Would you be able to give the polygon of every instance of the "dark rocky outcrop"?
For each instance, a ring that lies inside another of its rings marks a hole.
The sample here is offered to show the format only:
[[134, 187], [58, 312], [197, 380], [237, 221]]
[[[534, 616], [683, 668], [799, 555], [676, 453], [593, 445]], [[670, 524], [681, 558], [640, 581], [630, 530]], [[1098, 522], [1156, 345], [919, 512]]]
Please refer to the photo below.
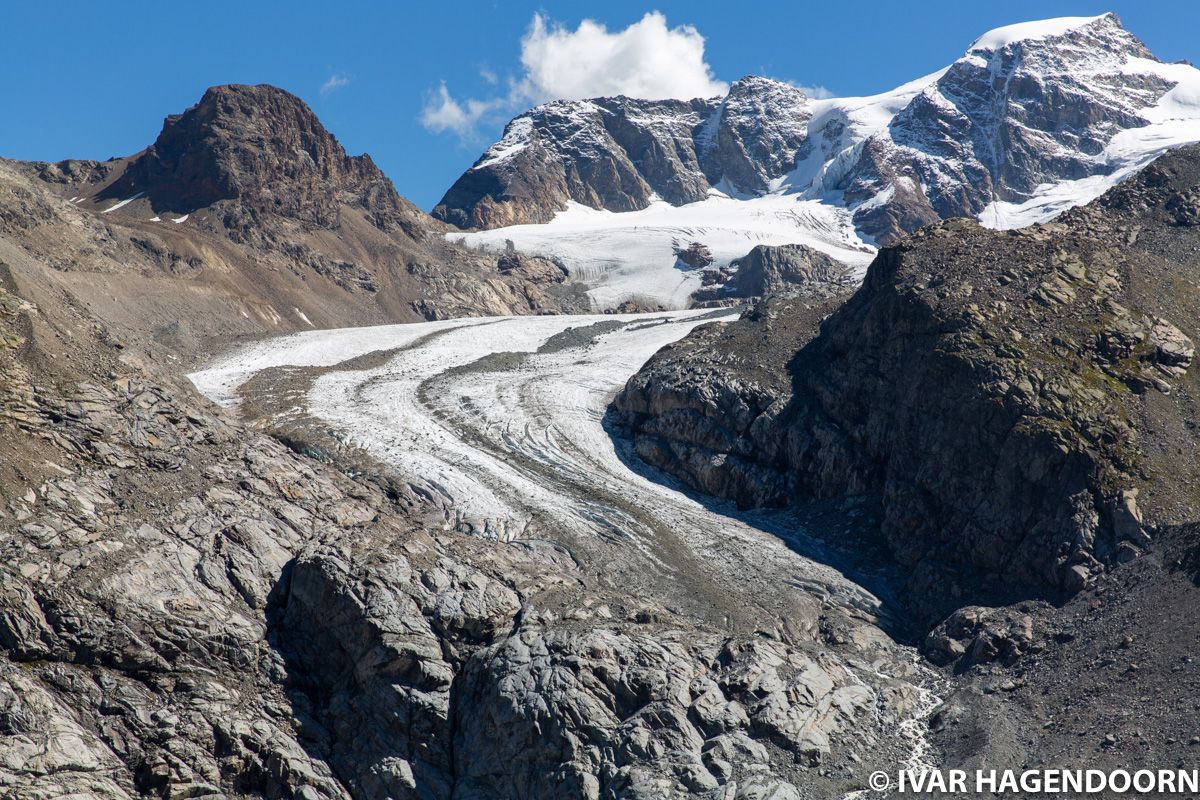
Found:
[[697, 306], [716, 306], [771, 297], [802, 295], [812, 299], [826, 299], [846, 295], [855, 282], [853, 272], [843, 263], [806, 245], [758, 245], [745, 256], [734, 260], [726, 266], [706, 270], [702, 275], [702, 287], [692, 294], [692, 303]]
[[567, 276], [566, 270], [558, 264], [551, 260], [543, 257], [525, 255], [514, 252], [507, 252], [497, 258], [497, 270], [503, 275], [516, 275], [536, 285], [541, 284], [563, 283]]
[[[910, 598], [933, 619], [990, 586], [1031, 593], [1080, 590], [1099, 572], [1146, 549], [1158, 524], [1189, 521], [1197, 508], [1198, 465], [1178, 454], [1195, 450], [1196, 371], [1191, 367], [1198, 297], [1195, 248], [1200, 237], [1189, 213], [1200, 181], [1200, 147], [1164, 156], [1132, 180], [1052, 224], [999, 234], [963, 220], [937, 224], [879, 253], [861, 289], [821, 325], [814, 338], [814, 313], [794, 302], [769, 304], [722, 332], [700, 331], [656, 356], [614, 402], [633, 430], [642, 457], [708, 491], [735, 498], [743, 505], [781, 504], [805, 498], [871, 495], [882, 504], [882, 533], [895, 559], [910, 568]], [[781, 353], [757, 343], [796, 344]]]
[[710, 249], [701, 242], [693, 241], [685, 247], [676, 246], [676, 256], [679, 264], [685, 269], [703, 269], [713, 263], [713, 257]]
[[707, 493], [736, 500], [741, 507], [780, 506], [789, 502], [788, 478], [774, 456], [778, 443], [763, 451], [764, 441], [776, 435], [775, 420], [786, 406], [792, 390], [787, 366], [794, 353], [816, 337], [820, 321], [844, 303], [851, 290], [846, 288], [839, 295], [816, 299], [804, 295], [776, 299], [751, 306], [737, 324], [703, 326], [655, 355], [614, 400], [614, 410], [632, 430], [639, 456]]
[[836, 287], [849, 285], [852, 279], [849, 270], [844, 264], [821, 252], [804, 245], [786, 245], [776, 246], [758, 245], [744, 257], [731, 263], [734, 274], [726, 284], [726, 291], [737, 297], [761, 297], [788, 291], [799, 286], [825, 284]]
[[98, 198], [121, 200], [143, 192], [155, 212], [189, 213], [227, 201], [236, 201], [237, 211], [248, 218], [240, 223], [248, 227], [268, 215], [287, 217], [313, 227], [336, 228], [341, 209], [348, 206], [360, 209], [379, 228], [399, 230], [414, 238], [424, 235], [423, 214], [400, 195], [368, 155], [350, 156], [305, 103], [286, 91], [267, 85], [226, 85], [209, 88], [198, 104], [180, 114], [167, 117], [155, 144], [133, 159], [120, 179], [103, 190]]

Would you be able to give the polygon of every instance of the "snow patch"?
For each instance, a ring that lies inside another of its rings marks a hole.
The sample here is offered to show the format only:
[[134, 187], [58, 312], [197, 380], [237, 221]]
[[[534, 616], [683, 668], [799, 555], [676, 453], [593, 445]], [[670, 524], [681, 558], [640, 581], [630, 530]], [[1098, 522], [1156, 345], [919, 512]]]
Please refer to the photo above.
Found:
[[176, 218], [172, 219], [172, 222], [177, 224], [185, 222], [189, 218], [190, 214], [184, 214], [183, 216]]
[[514, 119], [508, 126], [502, 139], [487, 150], [482, 160], [470, 169], [474, 170], [481, 169], [506, 160], [527, 148], [532, 143], [533, 129], [532, 121], [527, 115]]
[[1088, 25], [1109, 15], [1108, 13], [1090, 17], [1064, 17], [1021, 23], [1000, 27], [987, 32], [980, 37], [968, 48], [968, 52], [995, 51], [1021, 41], [1038, 40], [1062, 35], [1072, 30]]
[[118, 202], [101, 212], [106, 214], [119, 209], [134, 201], [144, 196], [144, 192], [139, 192], [134, 195], [124, 200]]

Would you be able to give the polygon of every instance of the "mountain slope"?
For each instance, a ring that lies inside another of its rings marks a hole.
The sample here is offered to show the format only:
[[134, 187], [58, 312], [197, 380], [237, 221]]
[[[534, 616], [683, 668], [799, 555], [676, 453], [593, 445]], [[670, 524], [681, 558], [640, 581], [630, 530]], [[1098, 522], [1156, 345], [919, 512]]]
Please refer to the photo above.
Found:
[[503, 138], [452, 186], [432, 214], [460, 227], [491, 228], [515, 224], [548, 222], [570, 202], [620, 212], [643, 209], [659, 198], [677, 206], [704, 200], [714, 186], [724, 186], [735, 193], [762, 193], [794, 167], [805, 140], [805, 124], [810, 114], [808, 98], [799, 90], [781, 82], [748, 76], [733, 84], [725, 98], [651, 101], [622, 97], [546, 103], [514, 119], [506, 128]]
[[614, 400], [614, 418], [627, 424], [642, 458], [699, 490], [753, 506], [794, 503], [804, 512], [878, 521], [880, 540], [849, 539], [858, 550], [882, 544], [909, 575], [905, 601], [931, 628], [923, 646], [954, 686], [929, 723], [945, 759], [970, 768], [1016, 768], [1050, 761], [1114, 770], [1132, 763], [1186, 763], [1194, 746], [1191, 716], [1200, 670], [1187, 648], [1197, 635], [1196, 606], [1200, 584], [1200, 463], [1196, 423], [1200, 378], [1195, 363], [1200, 295], [1200, 145], [1170, 151], [1100, 198], [1049, 223], [1000, 234], [965, 220], [941, 222], [881, 251], [853, 298], [777, 298], [755, 306], [733, 324], [698, 329], [653, 357]]
[[464, 315], [522, 313], [559, 308], [571, 298], [553, 273], [531, 280], [520, 271], [501, 270], [495, 257], [464, 252], [436, 235], [443, 226], [403, 199], [367, 156], [350, 157], [299, 98], [270, 86], [224, 86], [211, 88], [196, 106], [168, 118], [155, 144], [135, 156], [103, 162], [71, 161], [48, 163], [0, 162], [0, 237], [30, 257], [30, 269], [49, 269], [48, 278], [119, 329], [151, 334], [179, 354], [189, 354], [213, 337]]
[[[1087, 202], [1128, 172], [1143, 165], [1170, 144], [1196, 140], [1200, 106], [1200, 73], [1188, 65], [1163, 65], [1110, 14], [1092, 18], [1069, 18], [1010, 26], [987, 33], [862, 146], [862, 155], [838, 186], [851, 204], [861, 200], [872, 207], [856, 211], [855, 221], [864, 232], [885, 243], [925, 222], [959, 216], [978, 217], [985, 225], [1004, 228], [1043, 220], [1071, 205]], [[1176, 132], [1160, 123], [1173, 116], [1187, 121], [1193, 130]], [[1047, 206], [1047, 194], [1064, 191], [1060, 184], [1069, 183], [1069, 202], [1060, 196]]]
[[[939, 219], [969, 215], [992, 227], [1016, 227], [1051, 218], [1067, 208], [1089, 201], [1170, 147], [1200, 140], [1200, 72], [1187, 64], [1161, 64], [1112, 14], [1013, 25], [985, 33], [951, 66], [877, 96], [812, 100], [793, 87], [763, 78], [743, 78], [722, 98], [681, 102], [611, 98], [546, 104], [514, 119], [498, 142], [449, 190], [433, 214], [459, 227], [488, 229], [448, 238], [492, 251], [508, 245], [561, 260], [571, 273], [593, 285], [592, 304], [607, 308], [633, 296], [668, 305], [685, 305], [704, 277], [675, 270], [673, 252], [694, 239], [718, 253], [709, 270], [720, 270], [758, 244], [809, 244], [856, 267], [866, 264], [846, 251], [868, 250]], [[585, 252], [574, 246], [584, 219], [591, 236]], [[586, 209], [615, 212], [601, 218]]]

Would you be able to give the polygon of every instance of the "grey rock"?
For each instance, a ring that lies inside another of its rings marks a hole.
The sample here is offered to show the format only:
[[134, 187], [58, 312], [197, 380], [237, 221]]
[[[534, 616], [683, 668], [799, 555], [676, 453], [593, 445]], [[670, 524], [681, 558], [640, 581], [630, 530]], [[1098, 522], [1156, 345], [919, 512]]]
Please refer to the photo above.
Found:
[[447, 192], [432, 215], [460, 227], [485, 228], [549, 221], [569, 200], [596, 208], [628, 212], [646, 207], [655, 195], [676, 205], [701, 200], [717, 185], [745, 193], [765, 192], [768, 182], [791, 171], [804, 148], [806, 123], [811, 113], [804, 93], [786, 83], [750, 76], [734, 83], [725, 98], [649, 101], [623, 97], [546, 103], [510, 121], [500, 142], [488, 150]]
[[735, 271], [732, 277], [725, 285], [725, 293], [736, 297], [751, 298], [802, 290], [837, 292], [852, 283], [850, 272], [845, 265], [826, 255], [804, 245], [786, 245], [776, 246], [758, 245], [745, 256], [729, 265]]
[[707, 246], [700, 242], [692, 242], [685, 247], [676, 247], [676, 255], [680, 264], [689, 269], [700, 269], [709, 266], [713, 261], [712, 253]]

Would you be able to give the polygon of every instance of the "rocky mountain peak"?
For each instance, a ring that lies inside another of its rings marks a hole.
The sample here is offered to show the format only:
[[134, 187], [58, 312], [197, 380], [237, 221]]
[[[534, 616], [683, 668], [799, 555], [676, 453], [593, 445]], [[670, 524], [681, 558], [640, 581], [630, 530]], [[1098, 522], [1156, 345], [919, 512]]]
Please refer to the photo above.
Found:
[[[1174, 137], [1181, 144], [1187, 137], [1127, 136], [1119, 147], [1111, 147], [1117, 135], [1177, 116], [1195, 116], [1195, 104], [1172, 104], [1166, 96], [1180, 81], [1196, 81], [1197, 75], [1167, 68], [1110, 13], [1090, 18], [1066, 18], [1019, 24], [989, 31], [896, 114], [885, 128], [867, 139], [860, 159], [841, 188], [852, 203], [864, 201], [854, 218], [859, 229], [884, 243], [937, 219], [969, 215], [995, 227], [1012, 227], [1043, 219], [1068, 206], [1092, 199], [1105, 184], [1099, 181], [1095, 190], [1065, 184], [1140, 167]], [[1058, 183], [1071, 202], [1045, 208], [1037, 194]]]
[[[662, 275], [662, 287], [673, 286], [673, 229], [709, 229], [703, 243], [711, 247], [729, 231], [758, 244], [820, 243], [828, 255], [844, 259], [846, 240], [867, 247], [887, 245], [927, 224], [954, 217], [974, 217], [988, 227], [1014, 228], [1048, 220], [1069, 208], [1089, 202], [1169, 148], [1200, 140], [1200, 70], [1183, 63], [1163, 64], [1111, 14], [1020, 23], [988, 31], [964, 48], [962, 56], [941, 70], [869, 97], [809, 98], [797, 86], [751, 75], [734, 82], [725, 97], [666, 103], [612, 98], [549, 104], [515, 119], [499, 142], [448, 191], [434, 215], [463, 228], [499, 228], [521, 223], [553, 223], [544, 231], [513, 231], [501, 238], [473, 232], [464, 240], [492, 247], [508, 239], [539, 254], [561, 257], [566, 267], [592, 276], [597, 265], [572, 250], [573, 229], [586, 214], [555, 218], [572, 203], [615, 212], [642, 211], [657, 199], [676, 207], [646, 214], [608, 217], [602, 234], [619, 254], [632, 239], [648, 241], [646, 250], [622, 259], [611, 280], [637, 271], [647, 276], [637, 292], [656, 294], [649, 272]], [[772, 234], [786, 240], [762, 241], [761, 211], [771, 205]], [[724, 268], [745, 253], [723, 254], [713, 268]], [[659, 226], [662, 242], [649, 244], [649, 223]]]
[[219, 203], [234, 203], [254, 217], [269, 214], [292, 218], [315, 227], [336, 227], [343, 204], [360, 208], [379, 227], [399, 226], [413, 234], [420, 212], [398, 195], [392, 184], [367, 155], [349, 156], [335, 137], [326, 130], [312, 110], [297, 96], [270, 85], [226, 85], [209, 88], [199, 102], [181, 114], [168, 116], [154, 145], [134, 158], [122, 178], [105, 191], [115, 199], [141, 193], [159, 210], [187, 213]]
[[714, 187], [731, 194], [757, 194], [767, 191], [803, 157], [807, 123], [812, 115], [809, 99], [798, 87], [768, 78], [749, 75], [734, 83], [725, 97], [687, 100], [644, 100], [622, 96], [545, 103], [517, 117], [506, 127], [504, 135], [447, 192], [432, 215], [461, 227], [492, 228], [515, 224], [548, 222], [570, 202], [618, 212], [644, 209], [657, 198], [677, 206], [705, 199]]
[[807, 125], [813, 114], [810, 100], [802, 90], [785, 82], [758, 76], [746, 76], [733, 83], [717, 111], [707, 122], [700, 136], [708, 146], [703, 150], [705, 171], [710, 182], [733, 194], [760, 194], [770, 189], [774, 181], [793, 169], [798, 159], [807, 154]]
[[1116, 14], [1108, 13], [1095, 17], [1072, 17], [1012, 25], [990, 31], [975, 41], [963, 56], [951, 65], [937, 82], [938, 86], [952, 85], [980, 70], [1002, 79], [1037, 75], [1045, 82], [1073, 78], [1079, 81], [1079, 88], [1089, 94], [1104, 93], [1106, 86], [1101, 82], [1088, 82], [1088, 78], [1117, 69], [1131, 59], [1157, 60], [1141, 41], [1124, 29]]

